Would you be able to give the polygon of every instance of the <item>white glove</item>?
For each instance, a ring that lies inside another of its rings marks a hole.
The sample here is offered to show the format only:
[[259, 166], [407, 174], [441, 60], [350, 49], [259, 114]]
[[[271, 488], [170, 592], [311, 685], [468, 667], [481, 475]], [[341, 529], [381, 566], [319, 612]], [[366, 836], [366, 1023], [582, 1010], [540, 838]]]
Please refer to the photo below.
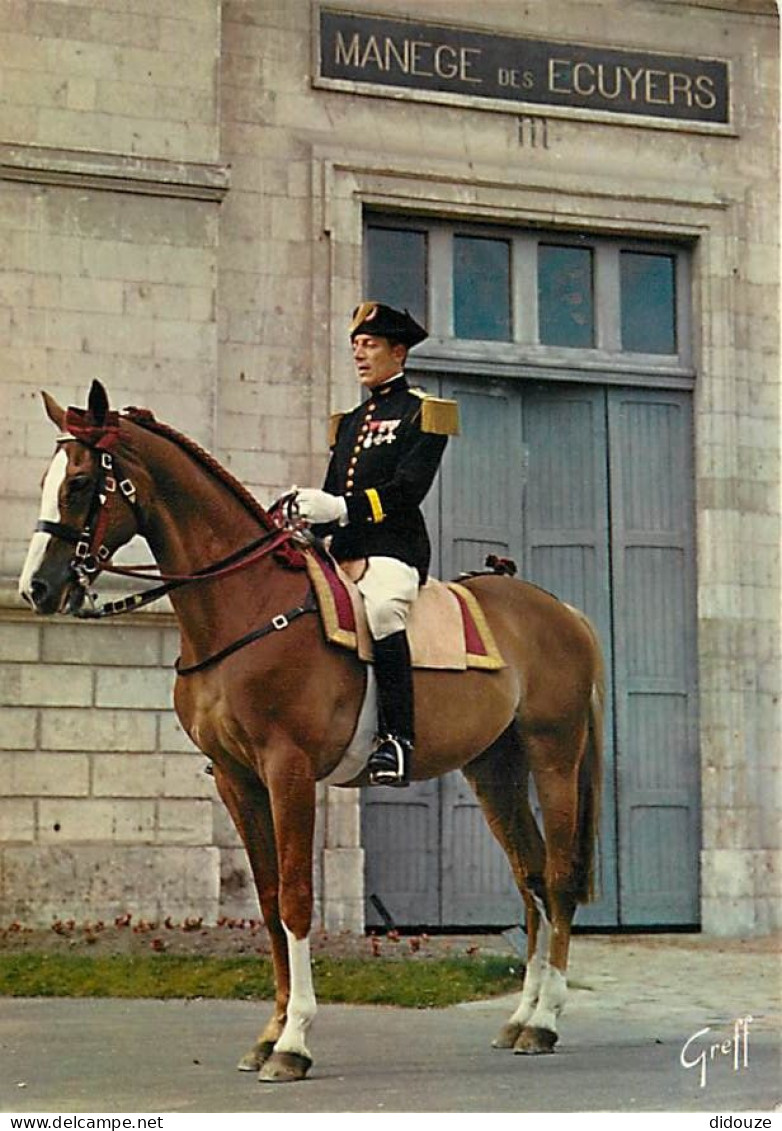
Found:
[[324, 524], [337, 521], [340, 525], [347, 525], [347, 504], [343, 497], [330, 494], [319, 489], [308, 488], [300, 489], [293, 487], [296, 494], [295, 500], [298, 507], [301, 518], [312, 524]]

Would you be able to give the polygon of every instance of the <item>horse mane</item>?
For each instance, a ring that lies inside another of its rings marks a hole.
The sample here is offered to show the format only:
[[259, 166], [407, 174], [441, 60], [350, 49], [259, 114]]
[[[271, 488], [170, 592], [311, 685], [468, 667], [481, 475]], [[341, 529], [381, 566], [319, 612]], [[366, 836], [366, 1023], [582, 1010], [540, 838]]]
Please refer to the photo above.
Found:
[[143, 429], [165, 438], [194, 459], [197, 464], [217, 478], [250, 513], [267, 529], [273, 529], [275, 525], [269, 514], [246, 487], [233, 475], [210, 453], [194, 441], [169, 425], [157, 420], [150, 410], [133, 406], [123, 408], [123, 417]]

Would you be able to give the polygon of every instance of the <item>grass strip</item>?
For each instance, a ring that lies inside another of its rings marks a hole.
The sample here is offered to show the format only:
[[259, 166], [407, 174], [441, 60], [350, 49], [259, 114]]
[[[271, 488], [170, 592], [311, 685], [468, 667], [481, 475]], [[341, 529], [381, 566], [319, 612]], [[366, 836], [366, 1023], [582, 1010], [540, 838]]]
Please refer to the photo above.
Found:
[[[0, 955], [0, 996], [23, 997], [50, 997], [169, 998], [271, 999], [274, 992], [272, 966], [268, 958], [225, 958], [157, 955], [147, 956], [87, 956], [30, 953]], [[521, 966], [508, 957], [490, 956], [409, 962], [315, 957], [313, 967], [316, 993], [320, 1002], [393, 1005], [410, 1008], [433, 1008], [510, 993], [520, 988]]]

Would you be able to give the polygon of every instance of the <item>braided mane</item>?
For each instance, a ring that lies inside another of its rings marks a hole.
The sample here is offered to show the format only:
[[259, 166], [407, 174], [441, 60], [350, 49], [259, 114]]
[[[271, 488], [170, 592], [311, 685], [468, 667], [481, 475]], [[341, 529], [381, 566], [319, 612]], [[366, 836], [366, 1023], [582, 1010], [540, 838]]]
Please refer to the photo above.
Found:
[[130, 406], [123, 409], [123, 416], [143, 429], [163, 437], [171, 442], [194, 459], [201, 467], [216, 477], [253, 516], [267, 529], [273, 529], [275, 525], [268, 513], [245, 486], [220, 464], [214, 456], [192, 440], [168, 425], [157, 420], [149, 409]]

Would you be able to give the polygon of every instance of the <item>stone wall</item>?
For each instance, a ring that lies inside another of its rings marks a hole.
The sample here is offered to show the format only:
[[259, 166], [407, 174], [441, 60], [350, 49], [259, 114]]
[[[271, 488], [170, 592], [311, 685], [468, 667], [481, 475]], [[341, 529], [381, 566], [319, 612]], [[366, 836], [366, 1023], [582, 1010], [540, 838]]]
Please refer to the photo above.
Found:
[[206, 760], [195, 754], [171, 711], [172, 660], [176, 654], [176, 633], [156, 616], [128, 626], [29, 622], [31, 618], [7, 613], [2, 618], [0, 688], [4, 705], [0, 742], [0, 772], [4, 784], [0, 804], [3, 839], [0, 897], [3, 915], [31, 923], [78, 915], [94, 921], [127, 912], [148, 919], [197, 913], [216, 919], [220, 908], [219, 845], [227, 839], [215, 836], [212, 780], [201, 772]]
[[[229, 178], [219, 159], [218, 71], [221, 10], [213, 0], [77, 4], [20, 2], [3, 5], [0, 48], [4, 77], [0, 116], [0, 338], [3, 354], [3, 440], [0, 466], [3, 508], [0, 695], [3, 706], [0, 808], [0, 915], [36, 923], [59, 917], [107, 918], [125, 911], [148, 918], [161, 915], [218, 917], [221, 905], [220, 860], [237, 851], [237, 837], [215, 820], [214, 786], [170, 709], [176, 636], [171, 615], [137, 617], [115, 627], [37, 620], [22, 610], [12, 590], [37, 513], [38, 484], [53, 449], [54, 430], [42, 411], [38, 390], [45, 388], [63, 403], [83, 404], [92, 377], [102, 378], [115, 405], [146, 404], [206, 445], [213, 443], [217, 361], [217, 258], [219, 205]], [[224, 888], [229, 909], [237, 908], [237, 882], [229, 876]], [[257, 914], [257, 903], [251, 897], [240, 901], [244, 914]], [[139, 546], [125, 556], [139, 561]]]

